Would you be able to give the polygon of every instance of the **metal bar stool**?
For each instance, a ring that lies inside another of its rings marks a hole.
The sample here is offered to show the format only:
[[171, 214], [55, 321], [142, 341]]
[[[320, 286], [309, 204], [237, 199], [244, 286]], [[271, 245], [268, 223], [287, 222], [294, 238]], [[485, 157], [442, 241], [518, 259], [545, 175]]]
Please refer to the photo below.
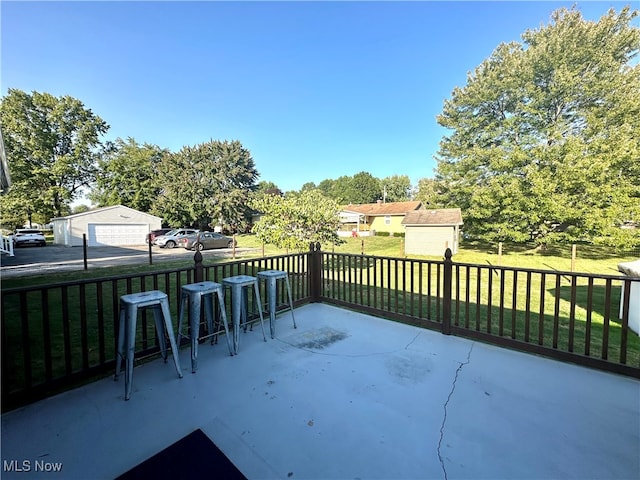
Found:
[[223, 285], [231, 288], [232, 302], [233, 336], [234, 352], [238, 353], [240, 323], [247, 324], [247, 306], [245, 302], [248, 299], [245, 287], [254, 287], [255, 297], [258, 308], [264, 341], [266, 341], [266, 337], [264, 327], [264, 322], [261, 304], [262, 304], [259, 291], [258, 278], [246, 275], [240, 275], [226, 278], [222, 281]]
[[268, 297], [268, 306], [270, 318], [270, 330], [271, 338], [274, 338], [275, 334], [276, 301], [277, 293], [277, 280], [284, 280], [286, 285], [288, 295], [289, 305], [288, 309], [292, 312], [291, 313], [294, 328], [297, 328], [293, 311], [293, 304], [291, 290], [287, 272], [278, 270], [266, 270], [258, 273], [257, 277], [264, 280]]
[[169, 339], [175, 366], [179, 378], [183, 377], [179, 361], [178, 350], [174, 335], [167, 295], [160, 291], [156, 290], [120, 296], [118, 350], [114, 380], [117, 380], [120, 373], [122, 360], [125, 360], [125, 400], [129, 400], [131, 394], [133, 373], [137, 316], [139, 310], [148, 308], [152, 309], [162, 357], [166, 364], [168, 355], [165, 340], [165, 332]]
[[[211, 344], [215, 342], [216, 335], [214, 331], [213, 319], [214, 313], [214, 295], [217, 293], [219, 309], [225, 331], [230, 355], [233, 355], [233, 352], [225, 308], [223, 288], [221, 284], [209, 281], [195, 283], [182, 286], [178, 328], [178, 343], [182, 337], [191, 339], [191, 358], [192, 374], [197, 370], [198, 340], [211, 336]], [[204, 306], [204, 314], [208, 327], [207, 335], [199, 337], [202, 303]], [[189, 318], [188, 323], [189, 335], [182, 332], [184, 312], [188, 300], [189, 303]]]

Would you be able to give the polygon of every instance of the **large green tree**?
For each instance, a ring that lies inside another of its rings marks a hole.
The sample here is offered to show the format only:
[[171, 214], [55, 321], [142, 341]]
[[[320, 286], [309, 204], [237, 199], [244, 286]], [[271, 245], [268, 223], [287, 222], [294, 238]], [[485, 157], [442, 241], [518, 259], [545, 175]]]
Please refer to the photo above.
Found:
[[379, 183], [382, 189], [382, 196], [385, 201], [390, 202], [402, 202], [410, 200], [412, 188], [410, 178], [406, 175], [394, 175], [383, 178]]
[[88, 197], [98, 206], [107, 206], [120, 204], [149, 213], [161, 189], [158, 181], [157, 168], [163, 157], [169, 155], [167, 151], [161, 149], [157, 146], [148, 144], [140, 145], [132, 137], [125, 140], [118, 138], [103, 159], [99, 161], [99, 170], [94, 187]]
[[640, 222], [640, 66], [636, 60], [640, 47], [640, 31], [630, 23], [637, 13], [627, 7], [617, 13], [612, 9], [597, 22], [585, 20], [577, 9], [562, 9], [553, 13], [549, 24], [522, 34], [522, 43], [501, 44], [468, 78], [466, 86], [454, 89], [451, 99], [446, 100], [438, 122], [453, 132], [441, 140], [437, 171], [438, 189], [447, 205], [463, 208], [466, 231], [489, 240], [535, 240], [541, 243], [557, 240], [584, 240], [613, 245], [640, 244], [640, 230], [619, 228], [625, 224]]
[[443, 200], [441, 197], [440, 187], [437, 181], [431, 178], [421, 178], [418, 182], [416, 189], [415, 200], [421, 201], [425, 208], [439, 208], [443, 207]]
[[300, 193], [291, 192], [284, 196], [264, 194], [254, 196], [251, 206], [261, 214], [261, 218], [254, 226], [252, 231], [265, 243], [274, 245], [280, 248], [287, 248], [299, 251], [306, 251], [312, 242], [319, 242], [324, 245], [342, 243], [337, 234], [339, 219], [338, 215], [340, 208], [337, 202], [327, 197], [319, 190], [306, 190]]
[[244, 230], [249, 221], [251, 212], [248, 201], [251, 192], [255, 189], [258, 174], [249, 151], [243, 147], [239, 141], [212, 141], [192, 147], [185, 146], [179, 152], [164, 156], [158, 167], [158, 180], [161, 190], [152, 211], [170, 224], [176, 226], [193, 226], [205, 228], [221, 224], [233, 231]]
[[372, 203], [383, 197], [383, 188], [380, 180], [369, 173], [364, 171], [350, 176], [342, 176], [335, 179], [328, 179], [321, 181], [317, 188], [326, 196], [341, 204], [355, 204]]
[[78, 100], [69, 96], [56, 97], [47, 93], [34, 92], [30, 94], [17, 89], [10, 89], [0, 104], [0, 119], [12, 183], [7, 194], [1, 198], [3, 211], [7, 211], [10, 216], [27, 219], [34, 215], [46, 221], [54, 216], [60, 216], [68, 212], [70, 203], [82, 193], [95, 179], [97, 163], [103, 152], [101, 137], [109, 128], [106, 123]]
[[380, 184], [380, 180], [369, 173], [364, 171], [355, 174], [349, 180], [344, 191], [344, 202], [355, 204], [372, 203], [382, 198], [382, 189]]

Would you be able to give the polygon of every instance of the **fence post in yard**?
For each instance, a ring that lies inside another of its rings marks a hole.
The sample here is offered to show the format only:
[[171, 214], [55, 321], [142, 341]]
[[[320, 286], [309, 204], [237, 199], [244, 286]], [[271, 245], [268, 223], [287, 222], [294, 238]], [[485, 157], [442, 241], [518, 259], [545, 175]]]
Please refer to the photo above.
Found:
[[87, 234], [83, 233], [83, 251], [84, 271], [88, 270], [88, 264], [87, 260], [88, 256], [87, 251], [87, 240], [86, 235]]
[[312, 242], [310, 246], [308, 261], [309, 285], [311, 302], [320, 302], [322, 281], [322, 255], [319, 242], [314, 243]]
[[203, 258], [202, 254], [197, 248], [194, 257], [194, 264], [195, 262], [194, 271], [195, 269], [194, 276], [194, 283], [202, 282], [204, 279], [203, 270], [203, 266], [202, 262]]
[[452, 252], [450, 248], [447, 248], [445, 252], [443, 279], [443, 309], [442, 332], [443, 334], [450, 335], [451, 331], [451, 317], [452, 295], [451, 296], [452, 288], [452, 268], [453, 264], [452, 259]]

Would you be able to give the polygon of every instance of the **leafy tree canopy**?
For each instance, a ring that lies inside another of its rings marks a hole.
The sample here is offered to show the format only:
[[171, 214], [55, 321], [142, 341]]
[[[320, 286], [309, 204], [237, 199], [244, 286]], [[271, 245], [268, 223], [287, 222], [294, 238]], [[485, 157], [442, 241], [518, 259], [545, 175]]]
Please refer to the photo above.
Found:
[[162, 217], [168, 224], [176, 226], [193, 226], [204, 228], [222, 225], [233, 231], [243, 230], [248, 224], [251, 212], [247, 202], [251, 192], [255, 189], [258, 175], [250, 152], [237, 141], [211, 141], [192, 147], [183, 147], [179, 152], [164, 156], [158, 165], [158, 180], [161, 190], [152, 210], [155, 214]]
[[285, 196], [269, 195], [255, 195], [251, 203], [251, 207], [262, 214], [260, 220], [254, 225], [253, 230], [257, 237], [265, 243], [274, 245], [280, 248], [287, 248], [299, 251], [307, 251], [311, 242], [319, 242], [324, 245], [331, 244], [338, 244], [342, 242], [337, 234], [339, 223], [338, 213], [340, 208], [337, 202], [327, 197], [319, 190], [306, 190], [299, 193], [289, 193]]
[[258, 183], [256, 191], [262, 193], [276, 195], [281, 195], [283, 194], [279, 187], [273, 182], [269, 181], [262, 181]]
[[93, 189], [89, 196], [93, 203], [101, 207], [121, 204], [142, 211], [147, 212], [151, 210], [152, 206], [161, 190], [157, 173], [158, 165], [168, 152], [154, 145], [145, 144], [140, 146], [132, 137], [125, 140], [118, 138], [111, 147], [106, 155], [99, 163], [100, 174], [98, 175]]
[[557, 240], [584, 240], [613, 245], [640, 244], [640, 230], [619, 228], [629, 222], [640, 222], [640, 66], [635, 58], [640, 48], [640, 30], [629, 23], [638, 14], [627, 7], [617, 13], [612, 9], [597, 22], [586, 21], [576, 9], [562, 9], [552, 13], [551, 24], [523, 33], [523, 43], [501, 44], [468, 78], [465, 88], [455, 88], [437, 121], [453, 132], [441, 141], [438, 157], [437, 182], [445, 204], [463, 208], [466, 231], [488, 240], [536, 240], [540, 243]]
[[411, 181], [407, 175], [393, 175], [382, 179], [379, 182], [382, 188], [383, 194], [383, 198], [388, 202], [402, 202], [410, 200], [412, 191]]
[[78, 100], [69, 96], [56, 97], [47, 93], [33, 92], [29, 94], [17, 89], [10, 89], [0, 104], [0, 119], [12, 183], [6, 196], [2, 197], [3, 210], [11, 217], [26, 219], [35, 214], [47, 222], [51, 217], [64, 215], [69, 212], [69, 205], [82, 191], [94, 181], [97, 170], [97, 162], [104, 150], [100, 138], [109, 128], [106, 123]]
[[[372, 203], [383, 199], [386, 188], [386, 200], [390, 202], [403, 201], [409, 200], [411, 196], [411, 185], [409, 177], [405, 175], [395, 175], [380, 179], [375, 177], [369, 173], [364, 171], [351, 176], [342, 176], [336, 179], [325, 179], [316, 187], [326, 196], [333, 199], [340, 204], [357, 204]], [[315, 188], [313, 183], [304, 184], [302, 191]]]
[[444, 208], [443, 200], [440, 196], [440, 187], [437, 181], [431, 178], [422, 178], [418, 181], [417, 190], [415, 196], [415, 200], [421, 201], [426, 208]]

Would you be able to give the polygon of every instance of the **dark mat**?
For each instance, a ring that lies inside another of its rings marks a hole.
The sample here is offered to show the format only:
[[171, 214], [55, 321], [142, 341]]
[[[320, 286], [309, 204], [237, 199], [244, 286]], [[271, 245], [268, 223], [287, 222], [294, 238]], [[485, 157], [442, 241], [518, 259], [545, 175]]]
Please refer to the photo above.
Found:
[[174, 480], [208, 479], [241, 480], [247, 479], [204, 433], [198, 429], [120, 476], [115, 480], [146, 480], [152, 478], [170, 478]]

